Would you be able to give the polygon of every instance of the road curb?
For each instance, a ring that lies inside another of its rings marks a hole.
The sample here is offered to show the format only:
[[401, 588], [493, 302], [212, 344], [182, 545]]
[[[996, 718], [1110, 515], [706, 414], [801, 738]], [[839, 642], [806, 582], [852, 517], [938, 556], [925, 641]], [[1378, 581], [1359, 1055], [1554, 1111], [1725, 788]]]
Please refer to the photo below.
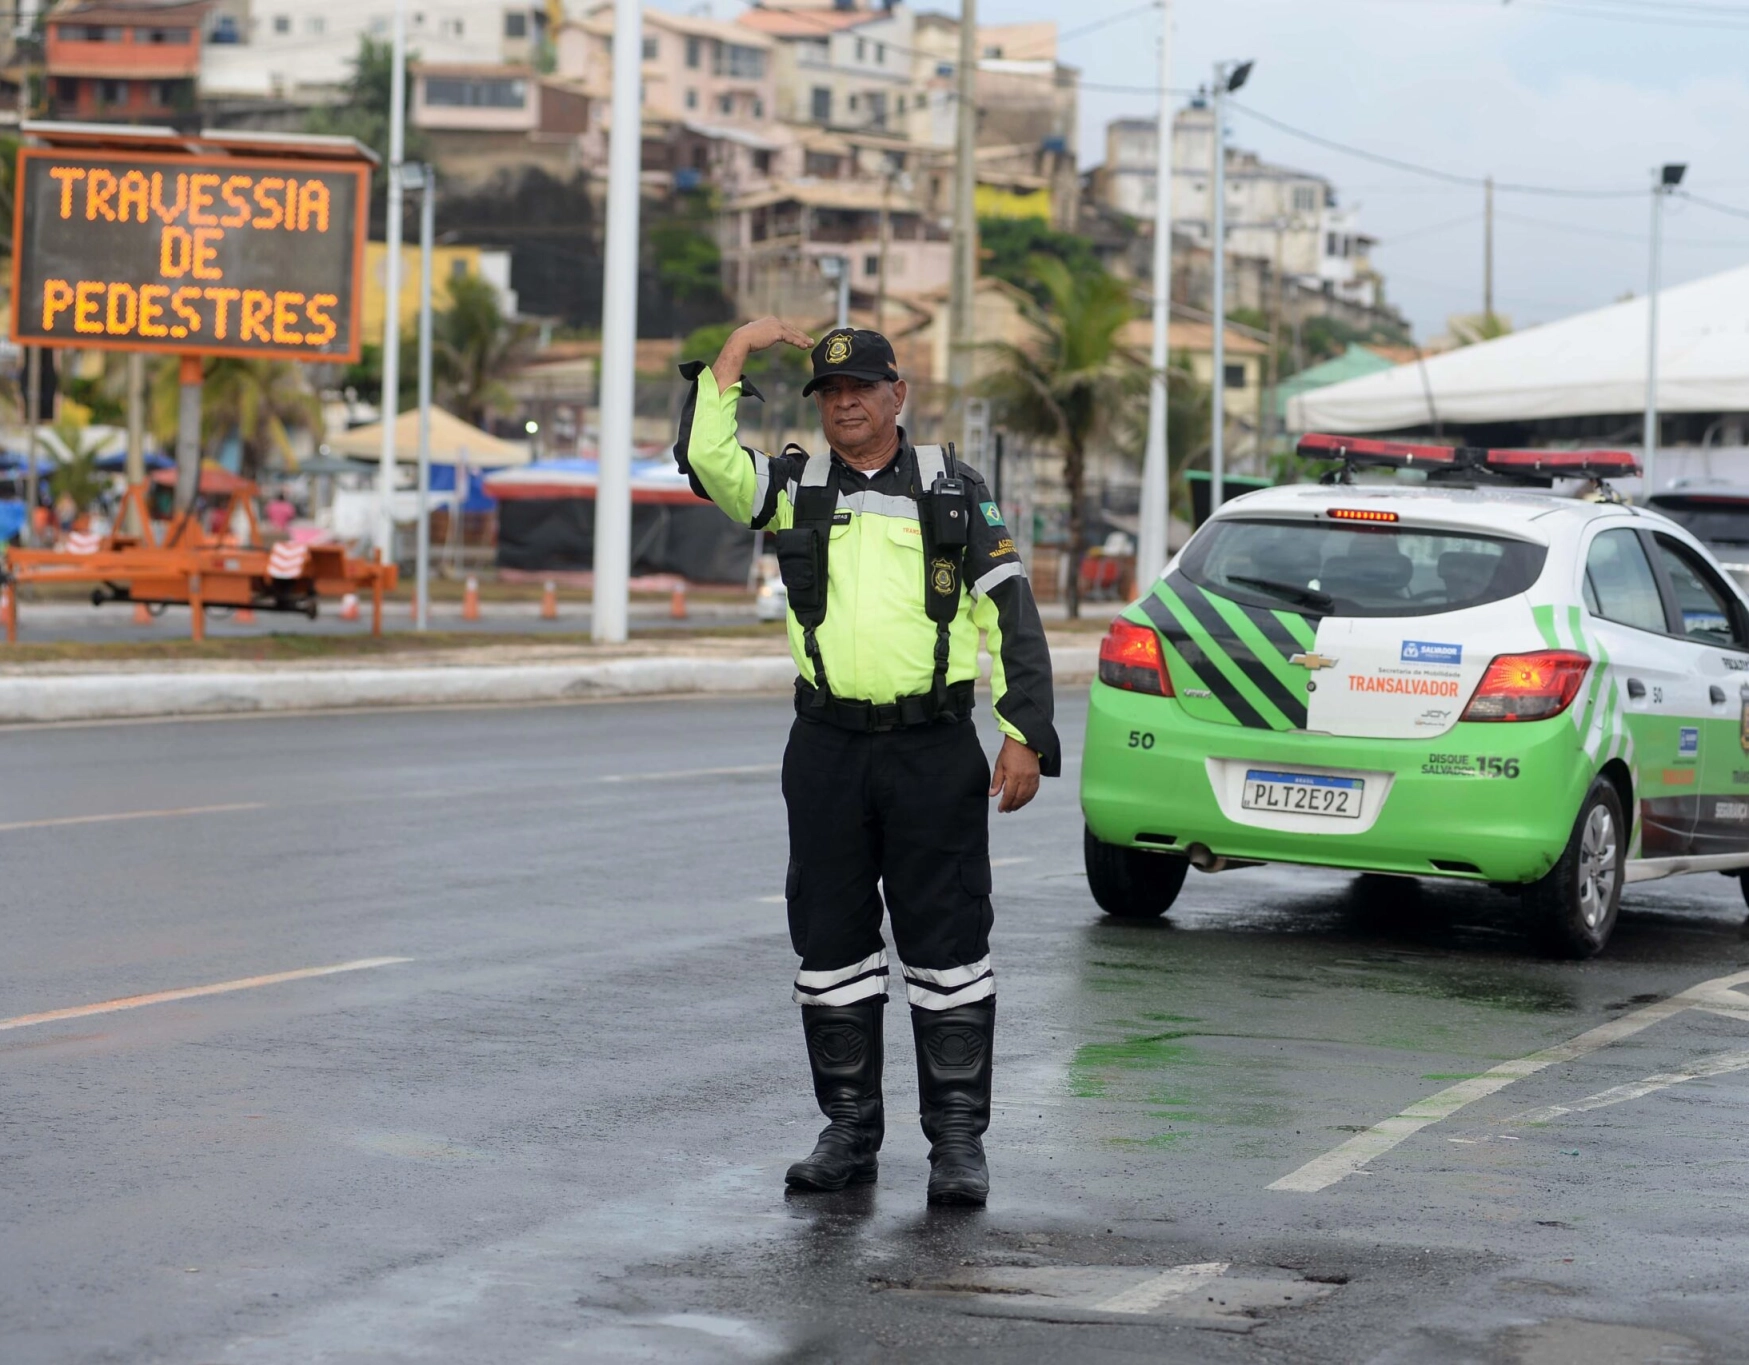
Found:
[[[420, 705], [544, 702], [656, 695], [758, 693], [788, 690], [796, 673], [788, 656], [753, 658], [643, 657], [593, 663], [171, 673], [81, 674], [0, 678], [0, 723], [33, 723]], [[1059, 682], [1079, 682], [1092, 675], [1098, 651], [1075, 647], [1052, 651]]]

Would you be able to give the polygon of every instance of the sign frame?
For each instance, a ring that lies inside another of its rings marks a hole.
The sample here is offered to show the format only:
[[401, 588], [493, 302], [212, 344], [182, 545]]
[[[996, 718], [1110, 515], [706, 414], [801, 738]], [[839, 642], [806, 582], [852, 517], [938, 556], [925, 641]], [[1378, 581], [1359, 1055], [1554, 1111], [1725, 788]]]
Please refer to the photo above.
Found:
[[[290, 360], [307, 364], [355, 364], [361, 359], [364, 341], [361, 331], [370, 204], [371, 162], [363, 160], [338, 160], [288, 156], [119, 149], [111, 146], [20, 146], [14, 176], [13, 260], [11, 270], [12, 305], [9, 335], [15, 345], [165, 354]], [[167, 341], [132, 337], [119, 339], [71, 334], [64, 338], [20, 334], [26, 175], [29, 162], [69, 157], [220, 170], [268, 169], [280, 172], [316, 172], [351, 175], [357, 179], [353, 230], [350, 309], [350, 348], [345, 352], [312, 353], [292, 348], [262, 345], [240, 346], [217, 342], [194, 342], [192, 338]]]

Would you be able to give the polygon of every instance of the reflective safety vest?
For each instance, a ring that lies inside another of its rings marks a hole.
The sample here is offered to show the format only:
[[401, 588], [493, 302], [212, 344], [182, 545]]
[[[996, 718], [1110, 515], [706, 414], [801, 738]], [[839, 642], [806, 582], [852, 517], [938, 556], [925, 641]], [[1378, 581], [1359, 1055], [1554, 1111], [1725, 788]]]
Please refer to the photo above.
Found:
[[[1040, 753], [1041, 771], [1050, 776], [1060, 768], [1060, 748], [1054, 731], [1049, 648], [1015, 545], [980, 475], [964, 464], [949, 465], [940, 447], [912, 447], [901, 430], [899, 452], [885, 468], [866, 475], [832, 455], [809, 456], [795, 446], [776, 456], [739, 444], [736, 412], [746, 381], [720, 392], [709, 368], [695, 362], [681, 368], [695, 386], [683, 410], [675, 455], [698, 491], [743, 525], [775, 532], [790, 599], [787, 625], [793, 657], [804, 683], [817, 691], [883, 706], [972, 682], [978, 675], [978, 636], [984, 634], [992, 659], [992, 708], [1002, 732]], [[950, 504], [960, 509], [965, 527], [963, 547], [940, 544]], [[804, 580], [810, 567], [816, 574], [813, 592]]]

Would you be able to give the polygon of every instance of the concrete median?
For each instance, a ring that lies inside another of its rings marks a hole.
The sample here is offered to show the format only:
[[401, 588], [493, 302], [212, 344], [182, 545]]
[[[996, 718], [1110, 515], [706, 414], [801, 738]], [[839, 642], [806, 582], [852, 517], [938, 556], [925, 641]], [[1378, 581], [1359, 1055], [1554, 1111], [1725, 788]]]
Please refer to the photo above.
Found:
[[[785, 654], [747, 658], [641, 657], [573, 663], [413, 666], [309, 669], [280, 667], [213, 671], [12, 674], [0, 677], [0, 723], [35, 723], [419, 705], [510, 704], [664, 695], [758, 693], [788, 690], [796, 671]], [[1060, 682], [1081, 682], [1091, 675], [1097, 658], [1094, 648], [1077, 646], [1052, 650]]]

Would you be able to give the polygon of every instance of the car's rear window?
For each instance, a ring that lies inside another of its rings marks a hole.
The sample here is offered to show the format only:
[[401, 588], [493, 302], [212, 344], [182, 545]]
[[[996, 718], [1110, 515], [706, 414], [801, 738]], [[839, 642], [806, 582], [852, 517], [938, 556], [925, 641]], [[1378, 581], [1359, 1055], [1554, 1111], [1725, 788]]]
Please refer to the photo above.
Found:
[[1653, 504], [1656, 510], [1671, 518], [1705, 544], [1749, 545], [1749, 503], [1714, 502], [1658, 499]]
[[1540, 576], [1547, 548], [1515, 539], [1447, 530], [1433, 531], [1397, 526], [1351, 526], [1322, 522], [1233, 519], [1213, 522], [1195, 539], [1180, 567], [1197, 584], [1235, 600], [1260, 605], [1297, 608], [1317, 614], [1380, 617], [1432, 614], [1495, 602], [1527, 590]]

